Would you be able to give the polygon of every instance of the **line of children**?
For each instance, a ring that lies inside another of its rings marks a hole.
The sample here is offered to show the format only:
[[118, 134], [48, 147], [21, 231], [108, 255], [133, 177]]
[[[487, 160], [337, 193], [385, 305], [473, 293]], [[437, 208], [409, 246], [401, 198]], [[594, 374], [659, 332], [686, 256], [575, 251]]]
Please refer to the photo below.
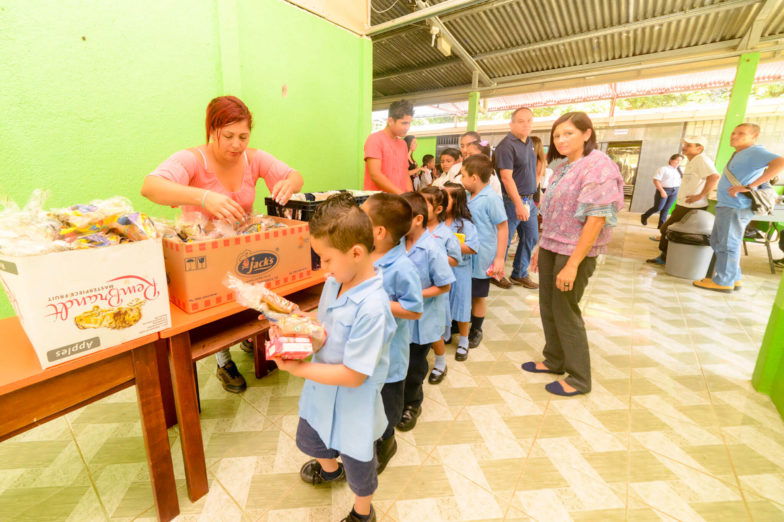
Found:
[[400, 422], [403, 410], [405, 381], [408, 370], [411, 333], [409, 322], [421, 318], [423, 309], [422, 287], [416, 267], [406, 254], [405, 245], [400, 241], [411, 229], [412, 215], [411, 206], [401, 196], [384, 193], [373, 194], [361, 207], [369, 216], [373, 226], [374, 251], [371, 256], [375, 267], [382, 275], [384, 288], [390, 301], [391, 311], [396, 323], [395, 333], [391, 342], [389, 372], [381, 394], [388, 421], [387, 428], [376, 444], [379, 475], [398, 449], [394, 434], [395, 426]]
[[468, 339], [471, 315], [471, 285], [472, 261], [479, 248], [479, 238], [467, 202], [466, 190], [462, 185], [450, 182], [445, 184], [444, 188], [448, 196], [446, 224], [454, 234], [461, 234], [463, 239], [460, 243], [462, 258], [459, 264], [452, 268], [456, 280], [450, 290], [449, 297], [452, 322], [447, 324], [444, 336], [448, 344], [452, 340], [455, 322], [459, 333], [458, 345], [455, 356], [456, 361], [464, 361], [468, 358], [469, 343]]
[[493, 191], [489, 184], [493, 171], [492, 159], [484, 155], [473, 155], [465, 159], [462, 164], [462, 184], [470, 194], [468, 205], [479, 239], [479, 248], [472, 260], [472, 284], [471, 326], [469, 334], [469, 348], [476, 348], [480, 343], [483, 336], [482, 326], [486, 312], [486, 299], [489, 294], [490, 277], [501, 279], [504, 275], [504, 263], [508, 234], [506, 214], [501, 197]]
[[381, 393], [390, 365], [390, 345], [396, 326], [381, 276], [375, 273], [371, 253], [374, 244], [372, 224], [367, 215], [356, 205], [352, 196], [332, 196], [319, 207], [310, 222], [311, 245], [321, 259], [322, 267], [333, 275], [325, 282], [318, 308], [318, 319], [329, 333], [324, 346], [312, 356], [312, 362], [274, 359], [280, 369], [306, 379], [300, 399], [300, 418], [295, 442], [301, 451], [314, 458], [305, 463], [300, 471], [301, 479], [314, 485], [346, 479], [355, 497], [353, 508], [344, 521], [353, 522], [376, 521], [376, 516], [371, 501], [378, 484], [376, 459], [374, 443], [384, 432], [388, 424]]
[[[428, 214], [427, 230], [443, 246], [450, 267], [457, 267], [462, 260], [460, 245], [457, 237], [445, 223], [447, 215], [447, 201], [448, 197], [445, 191], [438, 187], [431, 186], [423, 188], [419, 192], [426, 198]], [[428, 378], [429, 384], [439, 384], [447, 373], [444, 334], [431, 344], [435, 355], [434, 366]], [[441, 332], [448, 326], [451, 328], [452, 319], [449, 298], [449, 294], [442, 294], [436, 298], [444, 302], [440, 304], [444, 312], [444, 320]]]
[[409, 431], [414, 427], [422, 409], [424, 380], [428, 373], [428, 365], [427, 356], [432, 343], [441, 340], [444, 332], [447, 300], [437, 297], [448, 293], [455, 279], [448, 262], [446, 252], [440, 243], [431, 235], [426, 226], [429, 220], [428, 204], [423, 194], [409, 192], [401, 195], [411, 206], [413, 215], [411, 229], [406, 236], [405, 245], [408, 257], [415, 265], [421, 282], [423, 301], [423, 313], [421, 318], [411, 322], [411, 338], [409, 363], [404, 392], [404, 408], [401, 420], [396, 427], [400, 431]]
[[[275, 359], [280, 369], [306, 379], [300, 400], [300, 418], [296, 440], [298, 448], [313, 458], [304, 464], [300, 472], [302, 480], [315, 485], [346, 479], [355, 497], [353, 508], [344, 521], [363, 522], [377, 519], [371, 502], [381, 473], [398, 448], [393, 432], [413, 430], [422, 411], [424, 379], [428, 372], [427, 356], [431, 345], [440, 343], [443, 372], [434, 371], [438, 383], [446, 373], [443, 342], [452, 337], [452, 317], [457, 321], [460, 334], [456, 360], [466, 360], [469, 349], [480, 344], [490, 277], [503, 277], [507, 227], [502, 200], [488, 187], [493, 163], [484, 155], [474, 155], [462, 162], [461, 185], [452, 183], [445, 190], [434, 188], [418, 193], [372, 195], [360, 211], [350, 195], [335, 195], [319, 206], [310, 223], [311, 243], [331, 277], [325, 282], [317, 314], [328, 334], [325, 344], [309, 362]], [[456, 233], [466, 236], [462, 246], [457, 239]], [[466, 205], [466, 190], [471, 196]]]

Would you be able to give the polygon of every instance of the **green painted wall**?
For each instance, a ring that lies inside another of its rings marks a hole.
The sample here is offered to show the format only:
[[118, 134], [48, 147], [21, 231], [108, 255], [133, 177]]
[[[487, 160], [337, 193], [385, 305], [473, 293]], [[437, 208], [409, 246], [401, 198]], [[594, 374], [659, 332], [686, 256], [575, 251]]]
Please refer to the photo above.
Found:
[[770, 395], [773, 402], [784, 419], [784, 276], [782, 276], [762, 343], [752, 379], [752, 384], [755, 389], [763, 393]]
[[[435, 156], [436, 152], [436, 147], [437, 137], [417, 137], [417, 149], [414, 153], [414, 158], [416, 162], [420, 165], [422, 165], [422, 157], [427, 154]], [[436, 158], [436, 162], [438, 162], [438, 158]]]
[[[118, 195], [129, 196], [137, 209], [156, 215], [174, 215], [172, 210], [152, 204], [138, 195], [143, 177], [176, 150], [204, 143], [204, 113], [208, 100], [223, 93], [241, 96], [255, 116], [251, 145], [268, 151], [303, 172], [306, 190], [361, 187], [363, 142], [371, 126], [372, 43], [280, 0], [194, 0], [186, 5], [148, 0], [133, 2], [86, 2], [45, 0], [34, 3], [8, 2], [0, 8], [0, 77], [3, 83], [0, 92], [0, 192], [23, 204], [35, 187], [51, 190], [50, 205], [60, 206]], [[14, 314], [4, 294], [0, 291], [0, 318]], [[264, 212], [265, 185], [259, 183], [256, 210]], [[282, 97], [283, 85], [287, 86], [288, 96]]]

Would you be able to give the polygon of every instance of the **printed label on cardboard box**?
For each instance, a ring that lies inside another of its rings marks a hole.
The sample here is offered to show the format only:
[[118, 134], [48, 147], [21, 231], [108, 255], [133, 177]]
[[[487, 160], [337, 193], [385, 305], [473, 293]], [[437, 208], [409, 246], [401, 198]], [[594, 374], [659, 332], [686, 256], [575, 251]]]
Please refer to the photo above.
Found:
[[268, 251], [259, 251], [255, 252], [245, 251], [238, 256], [236, 267], [236, 271], [243, 275], [257, 275], [268, 271], [274, 268], [278, 262], [278, 254]]
[[98, 336], [78, 342], [69, 344], [65, 346], [51, 350], [47, 352], [47, 361], [52, 362], [80, 353], [100, 347], [100, 339]]

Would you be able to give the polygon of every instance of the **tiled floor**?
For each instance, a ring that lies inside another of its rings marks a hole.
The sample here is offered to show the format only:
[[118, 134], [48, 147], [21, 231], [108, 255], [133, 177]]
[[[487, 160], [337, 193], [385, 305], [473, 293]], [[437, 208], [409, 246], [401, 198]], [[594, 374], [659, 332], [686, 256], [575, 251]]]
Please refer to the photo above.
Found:
[[[648, 237], [654, 230], [640, 227], [637, 214], [626, 214], [614, 237], [611, 253], [603, 258], [583, 301], [592, 349], [593, 393], [579, 398], [556, 399], [542, 389], [549, 377], [522, 373], [519, 363], [537, 358], [543, 343], [535, 291], [492, 289], [484, 343], [464, 363], [450, 362], [448, 376], [440, 386], [427, 385], [424, 412], [415, 430], [399, 435], [399, 451], [381, 478], [374, 504], [383, 521], [486, 520], [784, 520], [784, 423], [766, 396], [754, 392], [749, 381], [780, 275], [769, 274], [762, 247], [752, 245], [750, 257], [743, 259], [744, 289], [730, 296], [702, 291], [643, 262], [657, 251]], [[177, 431], [169, 431], [180, 493], [181, 520], [310, 521], [340, 520], [350, 507], [352, 496], [346, 484], [314, 488], [299, 481], [298, 470], [305, 459], [294, 443], [301, 380], [276, 372], [259, 382], [253, 378], [251, 356], [235, 349], [234, 356], [250, 384], [242, 396], [225, 393], [215, 378], [212, 359], [199, 363], [204, 438], [211, 492], [197, 503], [187, 501]], [[0, 444], [0, 520], [142, 520], [154, 516], [133, 388]]]

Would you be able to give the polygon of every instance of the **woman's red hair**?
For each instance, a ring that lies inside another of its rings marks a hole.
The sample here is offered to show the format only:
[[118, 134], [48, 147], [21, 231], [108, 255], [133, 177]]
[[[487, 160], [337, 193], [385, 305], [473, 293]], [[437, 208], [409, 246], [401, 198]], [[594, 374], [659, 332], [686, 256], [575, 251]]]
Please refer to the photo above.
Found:
[[208, 105], [206, 113], [206, 138], [208, 144], [211, 131], [220, 129], [228, 125], [241, 121], [246, 120], [250, 129], [252, 129], [252, 116], [246, 105], [238, 98], [234, 96], [223, 96], [212, 99]]

